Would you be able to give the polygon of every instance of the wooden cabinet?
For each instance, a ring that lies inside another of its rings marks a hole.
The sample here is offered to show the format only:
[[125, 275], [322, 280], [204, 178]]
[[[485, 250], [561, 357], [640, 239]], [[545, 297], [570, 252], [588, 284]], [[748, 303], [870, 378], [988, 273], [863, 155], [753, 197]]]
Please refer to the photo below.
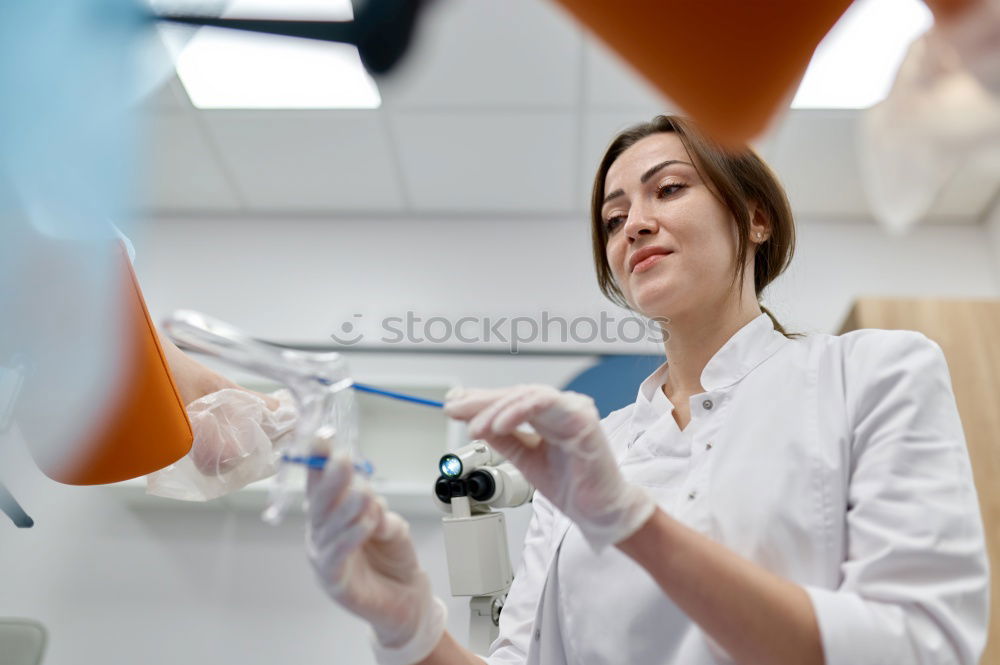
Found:
[[883, 299], [870, 298], [857, 301], [851, 310], [840, 332], [866, 328], [918, 330], [940, 345], [946, 357], [971, 459], [988, 541], [992, 578], [992, 603], [990, 637], [981, 664], [1000, 663], [1000, 300]]

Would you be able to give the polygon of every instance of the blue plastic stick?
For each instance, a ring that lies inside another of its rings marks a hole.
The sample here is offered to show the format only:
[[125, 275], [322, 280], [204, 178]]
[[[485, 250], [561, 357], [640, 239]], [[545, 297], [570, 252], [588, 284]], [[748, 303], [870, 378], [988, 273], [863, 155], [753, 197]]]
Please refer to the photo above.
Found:
[[[301, 464], [312, 469], [322, 470], [328, 461], [328, 457], [323, 455], [299, 456], [283, 455], [282, 460], [287, 463], [292, 463]], [[370, 462], [366, 461], [354, 463], [354, 470], [370, 476], [374, 470]]]
[[359, 391], [391, 398], [443, 409], [444, 405], [443, 402], [427, 399], [396, 392], [388, 391], [364, 384], [354, 383], [353, 388]]

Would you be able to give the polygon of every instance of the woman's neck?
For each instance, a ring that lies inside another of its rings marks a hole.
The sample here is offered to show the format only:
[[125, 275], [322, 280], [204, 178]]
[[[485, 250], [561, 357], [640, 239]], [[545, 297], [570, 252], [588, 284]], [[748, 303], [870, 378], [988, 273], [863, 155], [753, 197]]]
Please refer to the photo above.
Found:
[[665, 329], [667, 334], [664, 344], [669, 369], [663, 389], [672, 402], [674, 396], [690, 396], [704, 391], [701, 381], [702, 372], [710, 360], [729, 339], [744, 326], [762, 313], [758, 303], [755, 298], [736, 307], [732, 302], [726, 308], [708, 308], [672, 319]]

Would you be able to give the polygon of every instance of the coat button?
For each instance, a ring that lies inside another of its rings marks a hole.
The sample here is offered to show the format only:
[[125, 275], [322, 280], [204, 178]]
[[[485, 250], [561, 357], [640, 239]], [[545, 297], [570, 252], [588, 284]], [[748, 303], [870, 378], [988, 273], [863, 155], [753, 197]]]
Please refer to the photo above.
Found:
[[705, 410], [710, 410], [712, 409], [714, 405], [712, 400], [708, 399], [707, 399], [703, 401], [702, 405]]
[[541, 630], [536, 628], [534, 632], [534, 638], [536, 641], [540, 640], [540, 635], [541, 635], [540, 631]]
[[693, 500], [695, 499], [697, 495], [697, 491], [695, 490], [691, 490], [688, 494], [687, 496], [688, 500]]
[[706, 450], [711, 450], [713, 446], [714, 445], [710, 442], [709, 442], [707, 443], [706, 444]]

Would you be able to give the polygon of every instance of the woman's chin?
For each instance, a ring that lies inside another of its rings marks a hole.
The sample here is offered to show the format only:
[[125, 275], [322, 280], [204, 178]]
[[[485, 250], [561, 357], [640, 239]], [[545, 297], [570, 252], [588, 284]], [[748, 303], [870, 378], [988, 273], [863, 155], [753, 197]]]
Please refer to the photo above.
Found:
[[670, 318], [685, 308], [685, 303], [680, 302], [685, 299], [676, 297], [676, 291], [661, 288], [657, 289], [649, 288], [632, 294], [631, 302], [634, 304], [634, 308], [648, 318], [655, 319]]

